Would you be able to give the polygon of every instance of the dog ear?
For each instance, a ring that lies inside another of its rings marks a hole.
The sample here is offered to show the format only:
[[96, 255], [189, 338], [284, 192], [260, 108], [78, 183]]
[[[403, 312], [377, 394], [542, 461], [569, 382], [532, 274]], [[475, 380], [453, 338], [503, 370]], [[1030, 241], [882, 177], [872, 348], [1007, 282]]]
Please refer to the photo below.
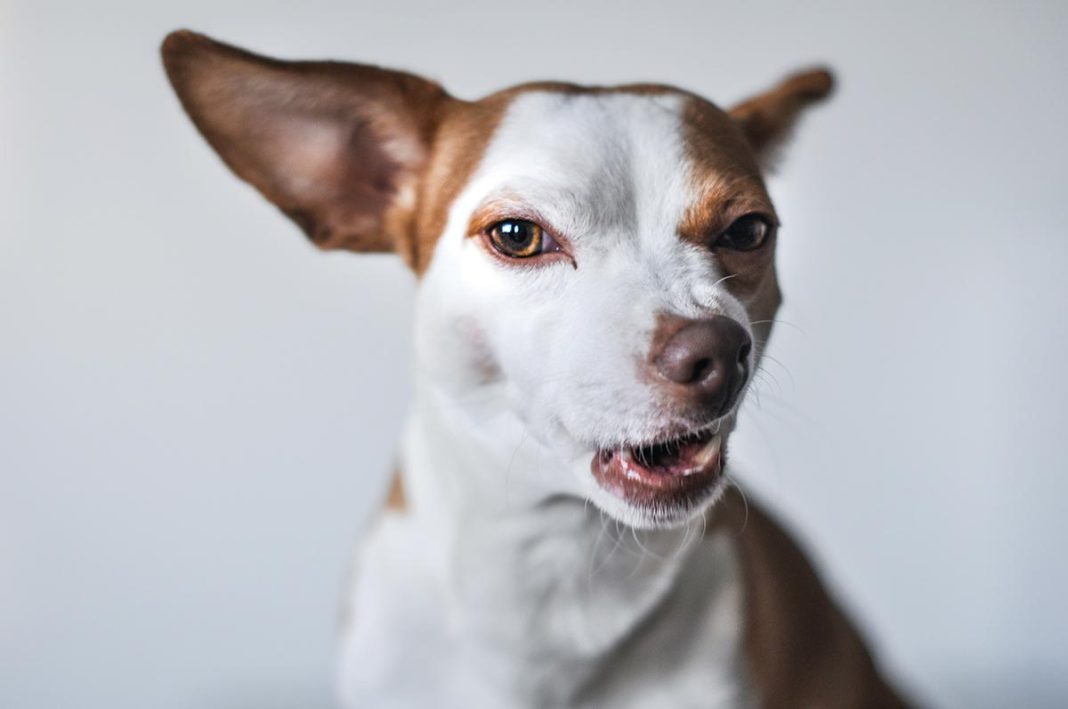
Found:
[[777, 150], [789, 137], [803, 109], [826, 98], [832, 91], [834, 84], [833, 76], [827, 69], [818, 68], [792, 74], [774, 87], [731, 108], [728, 112], [740, 127], [762, 163], [766, 165], [773, 162]]
[[177, 31], [165, 38], [161, 50], [165, 70], [184, 108], [201, 133], [229, 167], [295, 221], [318, 247], [365, 252], [395, 251], [410, 257], [411, 225], [417, 186], [437, 123], [450, 98], [438, 84], [412, 75], [370, 66], [333, 62], [286, 62], [258, 56], [189, 31]]

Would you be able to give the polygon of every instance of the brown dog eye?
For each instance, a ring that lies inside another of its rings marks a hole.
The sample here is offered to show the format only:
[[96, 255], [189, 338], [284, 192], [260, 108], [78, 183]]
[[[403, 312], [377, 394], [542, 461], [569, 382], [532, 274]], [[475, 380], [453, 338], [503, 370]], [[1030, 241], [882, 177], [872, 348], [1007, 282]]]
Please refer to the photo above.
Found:
[[771, 224], [765, 217], [755, 214], [750, 214], [742, 217], [733, 222], [712, 244], [712, 248], [720, 248], [738, 251], [752, 251], [758, 249], [764, 244], [772, 230]]
[[528, 220], [516, 219], [507, 219], [493, 225], [487, 232], [490, 240], [494, 248], [503, 255], [514, 258], [527, 258], [539, 255], [545, 251], [547, 238], [543, 229], [537, 224]]

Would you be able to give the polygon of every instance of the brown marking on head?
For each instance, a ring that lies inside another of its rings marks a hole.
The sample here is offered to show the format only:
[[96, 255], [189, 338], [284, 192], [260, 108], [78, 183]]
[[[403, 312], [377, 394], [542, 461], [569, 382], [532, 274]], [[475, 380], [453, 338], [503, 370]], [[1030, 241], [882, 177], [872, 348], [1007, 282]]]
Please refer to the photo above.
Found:
[[445, 228], [450, 207], [477, 169], [489, 143], [511, 101], [511, 95], [493, 95], [476, 102], [455, 102], [449, 105], [443, 115], [432, 148], [431, 159], [419, 191], [419, 204], [412, 241], [412, 251], [407, 261], [418, 274], [422, 274], [428, 266], [436, 243]]
[[[742, 132], [728, 114], [701, 98], [694, 96], [688, 100], [683, 117], [692, 188], [696, 197], [678, 227], [680, 237], [703, 248], [711, 249], [714, 242], [734, 221], [748, 214], [760, 214], [775, 226], [778, 219], [762, 177], [757, 158]], [[775, 238], [773, 234], [763, 246], [753, 251], [712, 250], [723, 277], [723, 286], [745, 306], [750, 320], [758, 323], [754, 328], [758, 341], [758, 353], [770, 330], [762, 321], [772, 319], [780, 302], [774, 259]]]
[[690, 177], [696, 198], [680, 226], [680, 235], [697, 243], [706, 244], [738, 217], [751, 212], [763, 213], [775, 220], [775, 212], [765, 186], [757, 159], [746, 139], [730, 116], [711, 103], [697, 96], [690, 96], [687, 101], [682, 116], [687, 157], [689, 161]]
[[[803, 108], [829, 95], [834, 81], [828, 71], [819, 69], [793, 75], [771, 89], [725, 112], [698, 96], [690, 95], [683, 117], [692, 184], [696, 198], [679, 226], [680, 237], [706, 248], [737, 219], [747, 214], [759, 214], [776, 227], [779, 222], [765, 185], [760, 166], [769, 162], [772, 154], [788, 137]], [[746, 306], [760, 350], [770, 334], [771, 324], [782, 301], [774, 263], [775, 234], [762, 248], [746, 252], [721, 249], [714, 252], [724, 277], [723, 285]]]

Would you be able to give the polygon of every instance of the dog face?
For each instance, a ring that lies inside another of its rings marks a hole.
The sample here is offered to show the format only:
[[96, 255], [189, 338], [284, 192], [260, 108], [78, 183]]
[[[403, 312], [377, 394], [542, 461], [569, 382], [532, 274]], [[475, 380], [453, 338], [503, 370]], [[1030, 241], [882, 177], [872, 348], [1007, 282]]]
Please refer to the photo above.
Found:
[[801, 109], [830, 91], [827, 72], [803, 73], [726, 113], [693, 94], [665, 86], [637, 85], [608, 89], [544, 83], [519, 86], [472, 103], [453, 99], [434, 83], [398, 72], [348, 64], [275, 62], [187, 33], [175, 33], [164, 44], [165, 65], [188, 113], [229, 166], [294, 219], [323, 248], [398, 252], [421, 276], [416, 344], [421, 374], [461, 403], [490, 390], [559, 464], [558, 492], [584, 495], [613, 517], [638, 527], [677, 525], [706, 509], [721, 488], [725, 443], [780, 301], [773, 260], [778, 221], [758, 166], [788, 131]]

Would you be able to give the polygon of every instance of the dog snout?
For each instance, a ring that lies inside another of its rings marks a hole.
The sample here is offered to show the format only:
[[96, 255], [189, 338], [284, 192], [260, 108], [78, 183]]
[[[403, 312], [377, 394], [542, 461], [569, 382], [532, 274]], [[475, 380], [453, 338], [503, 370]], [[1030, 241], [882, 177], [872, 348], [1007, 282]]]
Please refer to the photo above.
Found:
[[659, 335], [655, 338], [650, 362], [656, 374], [674, 397], [686, 400], [717, 416], [725, 414], [734, 404], [748, 377], [752, 339], [741, 324], [728, 316], [716, 315], [709, 318], [697, 320], [670, 319], [662, 323]]

